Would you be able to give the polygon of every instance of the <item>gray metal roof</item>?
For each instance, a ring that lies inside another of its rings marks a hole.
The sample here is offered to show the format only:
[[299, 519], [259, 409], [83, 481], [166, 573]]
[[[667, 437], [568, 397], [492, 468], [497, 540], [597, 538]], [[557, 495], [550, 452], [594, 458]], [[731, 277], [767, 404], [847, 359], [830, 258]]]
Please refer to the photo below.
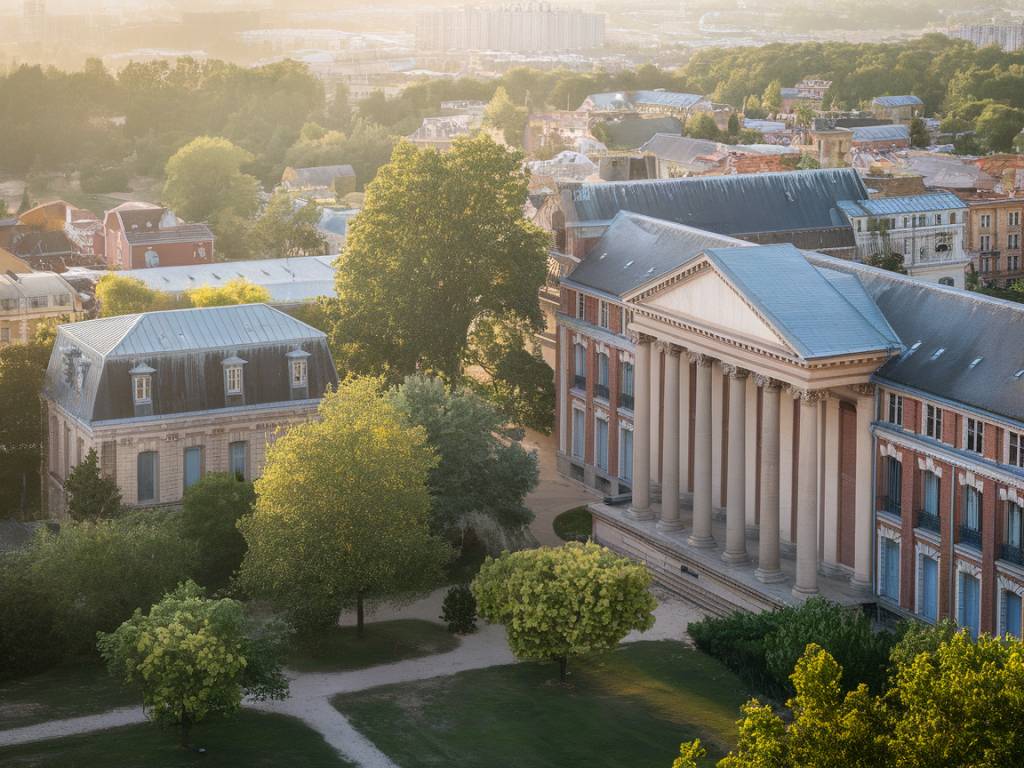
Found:
[[918, 106], [923, 106], [923, 102], [919, 97], [912, 95], [893, 95], [891, 96], [885, 96], [875, 97], [872, 101], [873, 105], [885, 107]]
[[139, 245], [207, 241], [214, 241], [214, 234], [207, 224], [200, 223], [182, 224], [176, 226], [149, 230], [127, 230], [123, 233], [130, 245]]
[[902, 125], [871, 125], [852, 127], [853, 137], [853, 142], [898, 141], [909, 141], [910, 137], [909, 127]]
[[689, 109], [705, 99], [701, 96], [696, 94], [653, 90], [642, 90], [630, 92], [618, 92], [598, 93], [589, 95], [586, 100], [592, 104], [594, 109], [601, 110], [616, 110], [631, 109], [637, 106], [662, 106], [675, 109]]
[[69, 339], [106, 358], [141, 356], [195, 350], [242, 347], [326, 337], [322, 332], [278, 310], [263, 304], [229, 306], [160, 311], [92, 320], [60, 326], [60, 331]]
[[857, 281], [828, 276], [809, 262], [803, 252], [790, 244], [740, 248], [713, 248], [706, 251], [708, 257], [738, 291], [750, 301], [803, 359], [810, 360], [866, 352], [891, 352], [901, 350], [900, 339], [878, 311], [872, 309], [870, 299]]
[[730, 236], [768, 232], [783, 232], [842, 227], [849, 227], [849, 222], [837, 205], [838, 201], [866, 199], [869, 194], [855, 170], [847, 168], [798, 171], [591, 184], [562, 191], [563, 207], [567, 223], [607, 223], [620, 211], [625, 210]]
[[840, 202], [840, 208], [850, 216], [876, 216], [894, 214], [966, 209], [967, 205], [957, 196], [948, 192], [937, 192], [935, 193]]
[[666, 160], [698, 170], [704, 170], [714, 165], [714, 161], [707, 161], [699, 159], [705, 156], [715, 155], [720, 152], [721, 145], [713, 141], [666, 133], [657, 133], [640, 147], [640, 151], [650, 153], [662, 160]]
[[1024, 423], [1024, 305], [992, 298], [981, 294], [925, 282], [885, 270], [809, 252], [807, 257], [814, 265], [855, 276], [904, 343], [907, 350], [881, 367], [877, 375], [881, 378], [950, 401]]
[[784, 122], [761, 119], [744, 118], [743, 125], [744, 128], [757, 131], [763, 133], [770, 133], [783, 132], [787, 130], [787, 126]]
[[628, 212], [620, 212], [583, 262], [579, 264], [563, 282], [617, 297], [623, 296], [648, 283], [653, 282], [691, 260], [707, 248], [721, 246], [754, 247], [746, 242], [681, 225]]

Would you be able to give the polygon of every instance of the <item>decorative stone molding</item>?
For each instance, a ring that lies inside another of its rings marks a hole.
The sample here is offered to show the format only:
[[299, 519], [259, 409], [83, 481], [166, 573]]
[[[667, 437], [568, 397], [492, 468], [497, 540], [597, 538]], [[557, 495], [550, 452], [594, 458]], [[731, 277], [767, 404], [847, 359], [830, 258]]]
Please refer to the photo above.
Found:
[[879, 441], [879, 451], [880, 455], [890, 457], [902, 463], [902, 458], [903, 456], [902, 451], [898, 450], [894, 444], [882, 441]]
[[957, 573], [966, 573], [980, 580], [982, 572], [979, 566], [967, 560], [957, 559], [956, 564], [956, 569]]
[[940, 479], [943, 474], [943, 468], [935, 463], [933, 457], [929, 456], [927, 457], [918, 457], [918, 467], [920, 470], [930, 472]]
[[780, 390], [783, 386], [781, 382], [766, 375], [757, 373], [753, 374], [755, 386], [770, 390]]
[[632, 421], [628, 421], [621, 418], [618, 423], [620, 429], [631, 432], [635, 430]]
[[653, 342], [653, 348], [656, 353], [663, 353], [670, 354], [674, 345], [670, 342], [659, 339]]
[[1024, 497], [1021, 496], [1017, 489], [1001, 487], [998, 492], [1000, 501], [1013, 503], [1018, 506], [1024, 506]]
[[623, 363], [635, 364], [635, 353], [625, 350], [619, 350], [619, 361]]
[[1002, 574], [997, 575], [997, 581], [999, 589], [1014, 593], [1024, 598], [1024, 583], [1021, 583], [1008, 578]]
[[851, 389], [858, 395], [864, 397], [872, 396], [875, 394], [876, 388], [874, 384], [870, 383], [863, 383], [851, 385]]
[[609, 415], [608, 411], [602, 408], [595, 407], [595, 414], [596, 418], [602, 419], [606, 421], [609, 420]]
[[749, 371], [733, 364], [727, 363], [722, 363], [722, 370], [724, 375], [730, 378], [740, 379], [744, 379], [749, 375]]
[[979, 492], [984, 492], [984, 479], [980, 477], [976, 476], [974, 472], [968, 470], [968, 471], [958, 473], [957, 478], [958, 481], [961, 486], [966, 486], [975, 488]]
[[688, 350], [687, 349], [686, 353], [690, 363], [703, 367], [710, 366], [712, 363], [712, 358], [704, 354]]
[[667, 353], [669, 356], [677, 358], [681, 356], [684, 350], [680, 347], [674, 344], [669, 344], [668, 346]]
[[901, 533], [894, 529], [884, 526], [879, 526], [877, 530], [879, 538], [887, 538], [897, 543], [901, 543]]
[[823, 401], [827, 396], [826, 390], [810, 390], [791, 385], [786, 388], [794, 400], [798, 400], [807, 405], [814, 405]]
[[924, 556], [934, 559], [941, 564], [941, 554], [939, 548], [932, 545], [926, 542], [920, 541], [915, 541], [915, 554], [917, 557]]

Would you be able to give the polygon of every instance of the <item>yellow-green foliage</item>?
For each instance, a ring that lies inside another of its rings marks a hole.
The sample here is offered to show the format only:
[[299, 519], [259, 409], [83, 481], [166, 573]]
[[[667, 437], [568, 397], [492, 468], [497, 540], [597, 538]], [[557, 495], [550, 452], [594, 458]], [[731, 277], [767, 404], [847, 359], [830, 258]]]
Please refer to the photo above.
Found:
[[254, 593], [266, 595], [291, 612], [293, 619], [304, 626], [333, 625], [341, 608], [362, 599], [383, 598], [436, 585], [449, 552], [447, 546], [429, 532], [430, 497], [426, 477], [437, 462], [423, 428], [410, 426], [392, 403], [381, 395], [378, 379], [347, 380], [320, 402], [319, 418], [292, 427], [268, 448], [264, 472], [255, 485], [257, 500], [254, 513], [239, 524], [249, 547], [241, 568], [242, 582]]
[[182, 305], [169, 294], [149, 288], [141, 280], [115, 273], [109, 273], [100, 278], [96, 287], [96, 297], [100, 307], [100, 316], [109, 317], [135, 313], [177, 308]]
[[523, 659], [564, 661], [568, 658], [613, 648], [631, 631], [649, 629], [654, 623], [652, 612], [657, 603], [649, 591], [651, 577], [645, 568], [594, 543], [570, 543], [556, 548], [543, 548], [503, 554], [497, 559], [487, 558], [472, 586], [480, 615], [488, 621], [505, 624], [509, 645], [516, 656]]
[[259, 303], [268, 303], [271, 298], [266, 288], [254, 284], [240, 277], [229, 281], [220, 287], [204, 286], [188, 290], [186, 294], [189, 304], [194, 307], [207, 307]]

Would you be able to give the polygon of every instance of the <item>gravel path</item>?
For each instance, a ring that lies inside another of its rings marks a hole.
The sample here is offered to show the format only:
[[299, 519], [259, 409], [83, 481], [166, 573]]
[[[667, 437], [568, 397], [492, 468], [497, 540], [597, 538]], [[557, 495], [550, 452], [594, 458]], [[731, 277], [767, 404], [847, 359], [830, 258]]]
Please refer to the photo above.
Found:
[[0, 731], [0, 746], [9, 746], [81, 734], [144, 722], [146, 718], [142, 707], [125, 707], [94, 715], [50, 721], [8, 730]]

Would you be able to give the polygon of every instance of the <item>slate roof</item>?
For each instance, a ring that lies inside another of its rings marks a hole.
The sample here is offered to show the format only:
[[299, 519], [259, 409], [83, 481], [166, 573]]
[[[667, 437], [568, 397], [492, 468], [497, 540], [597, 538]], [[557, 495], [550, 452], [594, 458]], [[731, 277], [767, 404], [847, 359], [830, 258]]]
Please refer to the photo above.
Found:
[[787, 128], [785, 123], [781, 121], [775, 121], [762, 119], [744, 118], [743, 124], [743, 128], [757, 131], [763, 134], [768, 133], [785, 132]]
[[889, 108], [907, 106], [923, 106], [923, 102], [919, 97], [912, 95], [893, 95], [891, 96], [885, 96], [875, 97], [872, 101], [873, 105]]
[[74, 255], [74, 247], [63, 231], [46, 231], [42, 232], [31, 231], [18, 235], [9, 247], [11, 252], [20, 257], [63, 255]]
[[856, 126], [851, 128], [853, 135], [853, 142], [898, 141], [909, 141], [910, 137], [909, 127], [902, 125], [872, 125], [868, 126]]
[[666, 221], [627, 212], [619, 212], [600, 240], [591, 249], [588, 256], [561, 282], [618, 297], [624, 296], [647, 284], [657, 280], [694, 258], [707, 248], [728, 246], [755, 247], [746, 242]]
[[213, 231], [205, 223], [196, 223], [194, 224], [180, 224], [174, 227], [160, 228], [155, 228], [151, 230], [126, 230], [124, 234], [130, 245], [154, 245], [164, 243], [173, 243], [207, 241], [214, 241]]
[[720, 150], [720, 145], [713, 141], [666, 133], [657, 133], [648, 140], [639, 148], [641, 152], [648, 152], [662, 159], [699, 170], [715, 166], [713, 162], [702, 160], [700, 158], [717, 154]]
[[673, 109], [688, 109], [703, 101], [704, 97], [697, 94], [652, 90], [642, 90], [630, 92], [612, 92], [592, 94], [588, 96], [585, 102], [589, 101], [595, 110], [620, 110], [631, 109], [641, 105], [646, 106], [662, 106]]
[[705, 253], [717, 269], [724, 274], [731, 284], [747, 298], [803, 359], [808, 360], [872, 351], [899, 351], [902, 347], [899, 338], [882, 315], [871, 307], [870, 299], [858, 281], [841, 275], [830, 276], [809, 262], [803, 251], [789, 244], [740, 248], [710, 248]]
[[850, 216], [877, 216], [894, 214], [966, 209], [967, 205], [957, 196], [948, 192], [937, 192], [935, 193], [840, 202], [840, 208]]
[[907, 350], [880, 367], [876, 377], [951, 401], [1024, 423], [1024, 344], [1024, 304], [1000, 300], [976, 293], [925, 282], [884, 270], [815, 253], [806, 253], [809, 262], [829, 270], [855, 276], [902, 341]]
[[821, 169], [815, 170], [592, 184], [562, 191], [562, 207], [568, 223], [608, 223], [621, 209], [734, 237], [763, 232], [783, 232], [829, 228], [849, 228], [849, 222], [838, 206], [838, 201], [867, 199], [868, 193], [854, 169]]

